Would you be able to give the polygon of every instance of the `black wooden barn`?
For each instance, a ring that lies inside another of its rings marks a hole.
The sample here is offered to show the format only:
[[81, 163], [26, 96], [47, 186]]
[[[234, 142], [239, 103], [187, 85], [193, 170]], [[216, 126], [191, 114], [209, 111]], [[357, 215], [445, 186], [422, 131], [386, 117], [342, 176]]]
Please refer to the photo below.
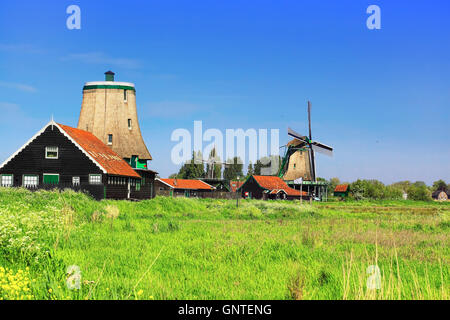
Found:
[[149, 170], [135, 170], [125, 161], [111, 149], [90, 132], [70, 127], [51, 121], [0, 166], [0, 183], [2, 187], [23, 187], [31, 189], [51, 189], [55, 188], [62, 189], [69, 188], [88, 192], [96, 199], [110, 198], [115, 199], [146, 199], [154, 197], [154, 183], [156, 172]]

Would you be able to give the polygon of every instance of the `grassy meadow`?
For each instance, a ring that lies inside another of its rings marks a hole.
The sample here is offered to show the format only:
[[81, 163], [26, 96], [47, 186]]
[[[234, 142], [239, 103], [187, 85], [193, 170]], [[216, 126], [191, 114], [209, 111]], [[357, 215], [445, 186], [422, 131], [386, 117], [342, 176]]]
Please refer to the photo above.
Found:
[[[23, 189], [0, 188], [0, 299], [321, 299], [449, 299], [449, 265], [450, 203], [402, 201], [305, 203], [282, 201], [241, 200], [238, 209], [235, 201], [206, 199], [160, 198], [139, 202], [117, 201], [95, 201], [84, 194], [71, 191], [59, 192], [40, 191], [33, 193]], [[68, 289], [67, 282], [79, 268], [81, 275], [80, 289]], [[377, 269], [381, 272], [374, 282], [379, 289], [367, 288], [367, 278], [375, 279]]]

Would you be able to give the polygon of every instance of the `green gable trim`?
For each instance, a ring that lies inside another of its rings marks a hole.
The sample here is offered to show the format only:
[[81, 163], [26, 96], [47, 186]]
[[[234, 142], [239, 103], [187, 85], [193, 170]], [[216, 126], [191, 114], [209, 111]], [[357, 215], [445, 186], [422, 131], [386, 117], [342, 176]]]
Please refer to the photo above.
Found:
[[115, 85], [87, 85], [83, 87], [83, 90], [100, 89], [115, 89], [130, 90], [135, 91], [135, 88], [131, 86]]

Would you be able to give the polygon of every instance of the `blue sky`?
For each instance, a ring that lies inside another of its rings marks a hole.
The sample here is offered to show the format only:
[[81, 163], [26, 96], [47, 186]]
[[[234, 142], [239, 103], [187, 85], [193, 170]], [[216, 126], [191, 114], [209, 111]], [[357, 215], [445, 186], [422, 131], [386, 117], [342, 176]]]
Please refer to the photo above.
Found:
[[[0, 163], [7, 158], [54, 116], [57, 122], [77, 126], [84, 82], [103, 80], [105, 70], [116, 71], [116, 80], [136, 83], [141, 130], [154, 159], [150, 165], [164, 177], [178, 170], [170, 161], [170, 151], [176, 143], [170, 141], [172, 130], [179, 128], [193, 129], [193, 120], [202, 120], [204, 128], [280, 129], [280, 145], [287, 141], [286, 128], [290, 126], [303, 133], [307, 130], [306, 102], [311, 99], [313, 106], [313, 137], [335, 148], [334, 158], [317, 156], [317, 175], [327, 178], [336, 176], [347, 181], [363, 178], [378, 179], [386, 183], [402, 180], [422, 180], [429, 183], [440, 178], [450, 182], [449, 124], [450, 120], [450, 27], [448, 20], [450, 5], [449, 1], [237, 1], [233, 0], [221, 1], [112, 1], [17, 1], [3, 2], [0, 14]], [[68, 30], [66, 9], [71, 3], [81, 7], [81, 30]], [[381, 7], [381, 30], [368, 30], [366, 9], [371, 3]]]

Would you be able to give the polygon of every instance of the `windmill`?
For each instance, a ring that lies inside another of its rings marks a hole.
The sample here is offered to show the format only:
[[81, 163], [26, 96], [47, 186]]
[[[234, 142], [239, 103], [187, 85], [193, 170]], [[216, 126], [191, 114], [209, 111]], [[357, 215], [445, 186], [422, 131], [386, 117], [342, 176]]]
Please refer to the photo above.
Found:
[[288, 135], [294, 138], [285, 146], [287, 147], [278, 176], [287, 181], [295, 181], [299, 179], [308, 180], [312, 182], [316, 182], [315, 152], [317, 152], [332, 156], [333, 148], [322, 143], [312, 140], [311, 125], [311, 104], [308, 100], [308, 112], [309, 136], [305, 136], [301, 135], [292, 129], [288, 127]]

